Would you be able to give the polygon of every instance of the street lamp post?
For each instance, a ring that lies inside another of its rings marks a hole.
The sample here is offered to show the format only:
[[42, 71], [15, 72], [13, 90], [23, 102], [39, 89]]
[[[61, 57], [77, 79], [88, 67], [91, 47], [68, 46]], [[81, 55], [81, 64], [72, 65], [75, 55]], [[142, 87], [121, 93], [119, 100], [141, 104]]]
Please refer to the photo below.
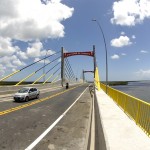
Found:
[[102, 34], [105, 46], [106, 58], [106, 95], [108, 91], [108, 66], [107, 53], [107, 49], [106, 42], [105, 38], [104, 33], [100, 24], [96, 19], [92, 19], [93, 22], [94, 20], [97, 24]]
[[[43, 70], [43, 74], [45, 74], [45, 59], [44, 60], [44, 65]], [[47, 52], [46, 50], [45, 58], [47, 57], [48, 50]], [[43, 76], [43, 82], [45, 82], [45, 76]]]

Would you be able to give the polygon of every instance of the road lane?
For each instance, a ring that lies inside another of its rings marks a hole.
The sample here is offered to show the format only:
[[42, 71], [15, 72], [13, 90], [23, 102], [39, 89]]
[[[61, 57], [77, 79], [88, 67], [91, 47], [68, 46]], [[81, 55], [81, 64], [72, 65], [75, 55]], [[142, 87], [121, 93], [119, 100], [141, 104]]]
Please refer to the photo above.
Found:
[[[51, 97], [51, 96], [64, 91], [65, 93], [66, 91], [66, 89], [61, 87], [62, 88], [57, 88], [51, 89], [51, 87], [48, 91], [48, 89], [42, 89], [45, 90], [41, 92], [40, 97], [39, 99], [35, 99], [31, 100], [28, 102], [15, 102], [12, 97], [10, 98], [11, 97], [7, 98], [8, 97], [2, 99], [3, 103], [1, 101], [0, 110], [0, 115], [3, 113], [1, 112], [12, 108], [13, 109], [17, 107], [24, 107], [24, 105], [30, 105], [30, 103], [35, 103], [41, 100], [42, 102], [44, 98], [45, 99], [50, 99], [47, 97]], [[71, 90], [71, 88], [73, 88], [79, 85], [74, 86], [76, 85], [72, 85], [69, 90]]]
[[63, 120], [62, 119], [70, 110], [83, 95], [85, 92], [86, 91], [87, 91], [88, 86], [80, 95], [69, 107], [70, 108], [66, 108], [68, 109], [64, 111], [66, 112], [62, 112], [64, 113], [60, 115], [59, 118], [56, 119], [54, 123], [53, 121], [53, 124], [50, 125], [39, 137], [28, 146], [25, 150], [30, 150], [34, 148], [36, 148], [34, 147], [38, 145], [36, 144], [38, 144], [45, 138], [48, 133], [49, 135], [49, 132], [61, 121], [59, 120]]
[[[13, 96], [16, 92], [16, 91], [10, 94], [8, 94], [0, 95], [0, 102], [6, 101], [4, 100], [7, 99], [13, 100]], [[44, 93], [57, 90], [63, 88], [59, 86], [60, 87], [49, 88], [41, 89], [40, 92], [41, 94]]]
[[[6, 102], [10, 101], [10, 103], [13, 99], [14, 94], [18, 91], [14, 90], [13, 92], [12, 90], [10, 94], [8, 94], [4, 93], [6, 94], [1, 94], [0, 97], [0, 104], [2, 102]], [[53, 87], [49, 87], [51, 88], [47, 87], [43, 88], [44, 89], [38, 88], [39, 89], [41, 94], [48, 92], [53, 91], [60, 89], [62, 89], [62, 86], [55, 86]], [[76, 86], [82, 83], [73, 83], [75, 84], [70, 84], [70, 87]], [[9, 91], [7, 92], [9, 93]]]
[[[5, 150], [20, 150], [24, 149], [33, 141], [46, 129], [67, 109], [76, 99], [85, 89], [88, 85], [83, 85], [78, 87], [71, 90], [65, 91], [65, 93], [61, 93], [60, 95], [53, 97], [51, 99], [43, 101], [16, 111], [0, 116], [0, 120], [1, 124], [0, 133], [1, 137], [0, 144], [0, 149]], [[54, 93], [51, 93], [56, 95], [55, 91]], [[17, 104], [19, 103], [15, 103], [13, 104]], [[62, 92], [64, 91], [59, 90]], [[28, 102], [31, 103], [33, 102]]]

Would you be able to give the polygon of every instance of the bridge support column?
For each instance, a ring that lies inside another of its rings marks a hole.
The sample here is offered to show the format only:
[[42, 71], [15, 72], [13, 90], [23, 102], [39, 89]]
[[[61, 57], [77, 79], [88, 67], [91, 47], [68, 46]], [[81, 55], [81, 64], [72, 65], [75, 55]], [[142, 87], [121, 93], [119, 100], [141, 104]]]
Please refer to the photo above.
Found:
[[63, 88], [64, 78], [64, 50], [62, 46], [61, 51], [61, 84]]
[[83, 84], [85, 82], [85, 78], [84, 71], [83, 69]]

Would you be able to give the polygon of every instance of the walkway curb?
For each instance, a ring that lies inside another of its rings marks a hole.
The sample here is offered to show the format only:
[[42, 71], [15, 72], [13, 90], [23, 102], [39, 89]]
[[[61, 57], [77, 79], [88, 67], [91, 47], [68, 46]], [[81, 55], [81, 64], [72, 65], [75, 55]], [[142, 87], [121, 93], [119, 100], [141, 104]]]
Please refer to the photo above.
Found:
[[141, 150], [141, 149], [145, 150], [149, 150], [150, 148], [150, 138], [136, 125], [134, 121], [127, 116], [116, 104], [104, 91], [100, 90], [101, 91], [96, 91], [96, 93], [98, 100], [98, 106], [100, 111], [101, 119], [107, 147], [108, 150]]
[[95, 96], [94, 94], [95, 98], [94, 104], [95, 106], [95, 150], [108, 150], [108, 146], [107, 148], [108, 144], [105, 142], [107, 142], [105, 137], [106, 135], [104, 132], [103, 122], [102, 122], [100, 109], [98, 103], [98, 96], [96, 92], [98, 90], [95, 90]]
[[[87, 131], [85, 139], [86, 142], [85, 143], [84, 150], [88, 150], [90, 145], [89, 146], [89, 142], [91, 139], [90, 140], [91, 135], [90, 137], [91, 131], [91, 123], [92, 119], [93, 105], [93, 98], [91, 98], [92, 100], [90, 107], [89, 116], [87, 128]], [[88, 88], [87, 90], [89, 90]]]

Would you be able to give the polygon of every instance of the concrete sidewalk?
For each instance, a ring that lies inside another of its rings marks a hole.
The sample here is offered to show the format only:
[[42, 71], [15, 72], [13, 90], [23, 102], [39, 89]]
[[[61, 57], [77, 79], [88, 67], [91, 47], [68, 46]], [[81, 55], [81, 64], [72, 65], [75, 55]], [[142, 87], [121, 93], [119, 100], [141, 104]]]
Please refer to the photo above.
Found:
[[107, 96], [103, 90], [99, 90], [101, 91], [96, 91], [96, 93], [100, 115], [101, 120], [104, 132], [105, 139], [107, 147], [108, 150], [150, 150], [150, 138], [136, 125], [134, 121], [129, 118], [116, 104], [108, 95]]

